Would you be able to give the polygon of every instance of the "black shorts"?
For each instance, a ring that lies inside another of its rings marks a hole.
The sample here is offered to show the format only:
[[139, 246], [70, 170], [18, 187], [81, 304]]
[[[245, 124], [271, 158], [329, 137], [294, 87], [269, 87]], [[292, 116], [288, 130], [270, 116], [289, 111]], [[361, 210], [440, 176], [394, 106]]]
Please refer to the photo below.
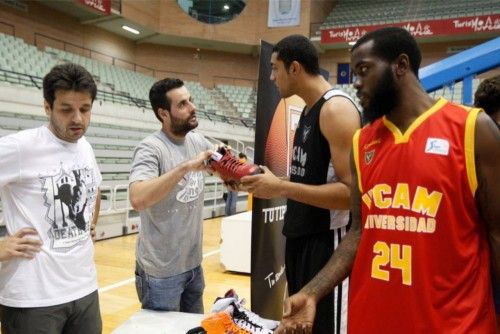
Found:
[[[326, 264], [332, 255], [334, 250], [346, 232], [346, 228], [336, 229], [326, 233], [315, 234], [296, 238], [286, 238], [285, 262], [289, 296], [296, 293], [310, 281]], [[347, 317], [347, 279], [343, 284], [339, 284], [335, 291], [325, 297], [318, 303], [316, 313], [313, 330], [313, 334], [334, 334], [345, 332]]]
[[1, 305], [0, 310], [1, 334], [21, 333], [26, 334], [37, 333], [52, 334], [57, 333], [66, 334], [100, 334], [102, 331], [102, 324], [99, 305], [98, 293], [96, 291], [86, 296], [71, 302], [53, 306], [28, 308], [22, 308], [10, 307]]

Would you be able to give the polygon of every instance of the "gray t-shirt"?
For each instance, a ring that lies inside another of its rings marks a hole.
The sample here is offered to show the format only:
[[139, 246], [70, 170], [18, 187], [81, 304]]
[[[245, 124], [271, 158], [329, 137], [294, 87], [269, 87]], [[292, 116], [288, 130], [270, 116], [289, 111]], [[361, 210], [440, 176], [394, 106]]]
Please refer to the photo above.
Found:
[[[136, 258], [139, 264], [147, 274], [160, 278], [165, 278], [185, 272], [199, 266], [202, 260], [202, 216], [204, 201], [204, 177], [203, 172], [188, 172], [167, 196], [151, 207], [140, 212], [141, 225], [136, 250]], [[158, 131], [144, 139], [135, 149], [129, 182], [149, 180], [158, 177], [182, 163], [211, 148], [210, 143], [199, 133], [189, 132], [183, 141], [179, 142], [166, 136], [162, 131]]]

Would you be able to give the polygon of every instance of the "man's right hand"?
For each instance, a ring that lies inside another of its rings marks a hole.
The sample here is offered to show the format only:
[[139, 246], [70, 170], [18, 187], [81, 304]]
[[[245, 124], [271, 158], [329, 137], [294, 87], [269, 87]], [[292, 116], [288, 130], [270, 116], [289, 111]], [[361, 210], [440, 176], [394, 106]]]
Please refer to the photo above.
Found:
[[197, 156], [186, 162], [188, 171], [198, 171], [209, 170], [209, 168], [206, 163], [207, 160], [211, 157], [214, 152], [215, 151], [208, 150], [210, 151], [205, 151], [198, 154]]
[[299, 292], [291, 296], [284, 301], [284, 311], [283, 318], [279, 326], [274, 333], [279, 334], [311, 334], [312, 332], [313, 324], [316, 312], [316, 302], [313, 297], [303, 292]]
[[6, 261], [18, 258], [32, 259], [36, 253], [40, 251], [42, 243], [40, 239], [38, 238], [38, 234], [35, 229], [31, 228], [24, 228], [17, 231], [14, 235], [6, 237], [0, 240], [0, 261]]
[[281, 192], [282, 188], [281, 185], [284, 183], [282, 179], [278, 177], [274, 174], [265, 166], [260, 166], [264, 173], [261, 173], [254, 175], [245, 176], [241, 178], [239, 189], [252, 193], [256, 197], [264, 199], [270, 199], [283, 196]]

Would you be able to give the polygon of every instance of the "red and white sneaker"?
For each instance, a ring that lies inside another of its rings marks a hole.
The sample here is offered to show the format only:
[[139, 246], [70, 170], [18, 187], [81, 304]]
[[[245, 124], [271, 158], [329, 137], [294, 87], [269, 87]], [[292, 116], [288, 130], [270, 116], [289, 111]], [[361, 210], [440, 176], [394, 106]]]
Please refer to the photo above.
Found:
[[249, 175], [253, 175], [263, 173], [263, 171], [258, 165], [252, 164], [243, 163], [239, 161], [239, 159], [232, 155], [230, 151], [223, 147], [220, 147], [211, 157], [208, 161], [208, 163], [213, 170], [218, 174], [221, 179], [227, 183], [238, 183], [242, 177]]

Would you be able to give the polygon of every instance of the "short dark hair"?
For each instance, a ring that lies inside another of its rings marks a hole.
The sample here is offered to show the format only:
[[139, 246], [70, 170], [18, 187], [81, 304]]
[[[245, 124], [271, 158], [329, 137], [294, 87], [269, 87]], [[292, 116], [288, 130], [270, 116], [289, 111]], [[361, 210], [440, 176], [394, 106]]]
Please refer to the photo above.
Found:
[[52, 109], [56, 91], [60, 90], [69, 91], [71, 90], [79, 92], [88, 92], [90, 95], [93, 103], [97, 93], [97, 88], [94, 80], [91, 74], [82, 66], [72, 63], [64, 63], [66, 64], [55, 65], [43, 79], [43, 94], [44, 98], [49, 104]]
[[170, 111], [171, 105], [171, 101], [167, 97], [167, 92], [173, 89], [179, 88], [184, 86], [184, 82], [177, 78], [165, 78], [154, 83], [149, 92], [149, 99], [153, 110], [158, 120], [162, 122], [161, 118], [159, 116], [158, 109], [160, 108], [165, 109]]
[[240, 152], [238, 156], [239, 156], [240, 159], [246, 158], [244, 159], [248, 158], [247, 157], [245, 153], [241, 152]]
[[368, 33], [361, 37], [352, 48], [352, 52], [361, 45], [372, 40], [374, 41], [373, 51], [375, 55], [389, 62], [393, 62], [400, 54], [406, 54], [409, 58], [411, 68], [413, 73], [418, 77], [418, 72], [422, 59], [420, 50], [415, 39], [406, 29], [398, 27], [386, 27]]
[[292, 62], [295, 61], [299, 62], [304, 68], [307, 73], [314, 75], [320, 74], [319, 61], [317, 52], [314, 46], [307, 37], [300, 35], [291, 35], [284, 38], [277, 43], [273, 48], [272, 52], [277, 54], [277, 59], [282, 60], [287, 70], [288, 70]]
[[500, 75], [496, 75], [496, 76], [483, 80], [478, 87], [475, 93], [474, 99], [474, 103], [475, 107], [481, 108], [489, 115], [490, 115], [500, 110]]

